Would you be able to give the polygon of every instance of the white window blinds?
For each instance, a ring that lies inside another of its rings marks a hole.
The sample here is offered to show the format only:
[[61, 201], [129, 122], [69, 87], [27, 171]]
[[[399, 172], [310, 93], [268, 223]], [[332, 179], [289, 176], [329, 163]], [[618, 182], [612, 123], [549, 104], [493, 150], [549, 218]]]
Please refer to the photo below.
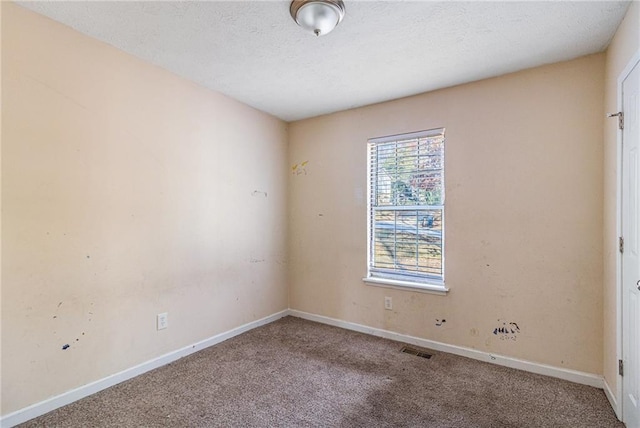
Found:
[[444, 128], [427, 131], [372, 139], [368, 143], [369, 169], [369, 277], [374, 277], [421, 283], [444, 280]]

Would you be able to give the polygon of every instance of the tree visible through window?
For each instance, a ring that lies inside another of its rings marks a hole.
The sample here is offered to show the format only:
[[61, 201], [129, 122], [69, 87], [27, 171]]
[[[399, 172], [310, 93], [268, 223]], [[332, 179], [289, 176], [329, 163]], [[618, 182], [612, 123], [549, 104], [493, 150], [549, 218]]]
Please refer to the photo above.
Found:
[[374, 277], [421, 283], [430, 282], [442, 282], [444, 278], [443, 271], [444, 169], [444, 128], [422, 132], [372, 139], [368, 143], [369, 166], [369, 277]]

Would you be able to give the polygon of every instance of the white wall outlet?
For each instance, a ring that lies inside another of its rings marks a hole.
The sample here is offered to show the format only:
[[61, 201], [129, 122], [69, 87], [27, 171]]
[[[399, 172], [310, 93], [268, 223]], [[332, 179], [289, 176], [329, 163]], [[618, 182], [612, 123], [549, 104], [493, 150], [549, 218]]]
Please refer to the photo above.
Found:
[[392, 310], [393, 305], [392, 304], [392, 298], [390, 297], [384, 297], [384, 306], [385, 310]]
[[166, 312], [157, 315], [157, 330], [167, 329], [168, 325], [168, 313]]

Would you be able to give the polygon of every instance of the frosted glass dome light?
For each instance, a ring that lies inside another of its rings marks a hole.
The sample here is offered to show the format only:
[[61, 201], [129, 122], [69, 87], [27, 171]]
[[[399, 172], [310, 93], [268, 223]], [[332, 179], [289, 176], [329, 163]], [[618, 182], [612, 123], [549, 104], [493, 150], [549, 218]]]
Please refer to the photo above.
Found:
[[314, 33], [317, 36], [328, 34], [340, 23], [344, 16], [345, 12], [344, 4], [342, 0], [293, 0], [290, 6], [290, 11], [291, 15], [298, 25], [307, 30]]

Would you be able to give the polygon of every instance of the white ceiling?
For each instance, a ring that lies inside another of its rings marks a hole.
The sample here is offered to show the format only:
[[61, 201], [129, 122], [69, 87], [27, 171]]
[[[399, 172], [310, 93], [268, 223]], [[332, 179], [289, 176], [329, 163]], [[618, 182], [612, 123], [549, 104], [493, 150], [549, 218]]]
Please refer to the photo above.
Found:
[[297, 27], [289, 14], [289, 1], [127, 2], [102, 1], [78, 2], [19, 2], [25, 7], [45, 15], [136, 56], [285, 120], [290, 121], [402, 97], [603, 51], [607, 47], [630, 2], [607, 1], [569, 2], [512, 1], [492, 2], [422, 1], [368, 1], [346, 0], [346, 16], [338, 28], [326, 36], [317, 38]]

